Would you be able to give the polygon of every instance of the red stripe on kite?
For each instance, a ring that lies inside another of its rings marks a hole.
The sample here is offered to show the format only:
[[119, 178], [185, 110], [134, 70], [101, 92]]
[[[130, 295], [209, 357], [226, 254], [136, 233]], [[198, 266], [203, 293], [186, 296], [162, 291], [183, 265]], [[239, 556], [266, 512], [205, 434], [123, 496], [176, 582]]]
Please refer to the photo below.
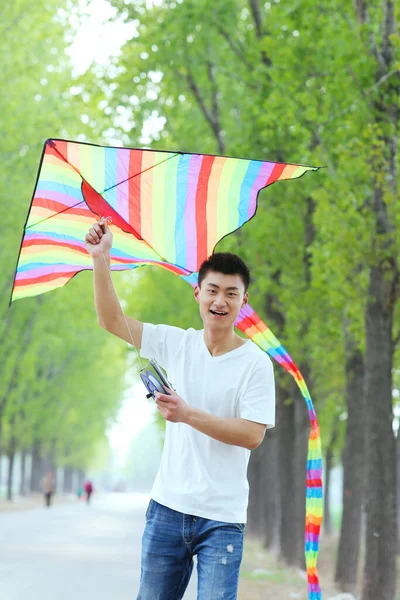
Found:
[[125, 232], [130, 233], [137, 239], [142, 239], [132, 226], [125, 221], [104, 199], [88, 182], [84, 180], [81, 187], [83, 198], [84, 196], [85, 201], [91, 210], [96, 213], [100, 217], [111, 217], [113, 225], [115, 225]]
[[265, 186], [273, 183], [278, 180], [286, 166], [288, 166], [286, 164], [278, 163], [276, 163], [266, 183], [264, 184]]
[[[199, 173], [196, 197], [196, 220], [197, 242], [197, 255], [196, 259], [197, 269], [199, 269], [201, 263], [207, 255], [208, 242], [207, 237], [207, 206], [208, 184], [212, 169], [213, 163], [216, 157], [204, 155]], [[201, 258], [200, 263], [198, 257], [200, 256]]]
[[26, 239], [23, 243], [22, 247], [26, 248], [34, 246], [53, 246], [58, 247], [60, 246], [69, 248], [75, 251], [81, 252], [82, 254], [87, 255], [87, 251], [84, 247], [76, 245], [72, 243], [59, 240], [51, 240], [47, 237], [48, 238], [42, 238]]
[[32, 278], [20, 280], [17, 279], [15, 282], [15, 287], [22, 287], [31, 285], [35, 285], [39, 283], [43, 283], [47, 282], [52, 281], [59, 278], [71, 278], [76, 274], [76, 270], [71, 272], [67, 272], [61, 273], [53, 272], [50, 274], [32, 277]]

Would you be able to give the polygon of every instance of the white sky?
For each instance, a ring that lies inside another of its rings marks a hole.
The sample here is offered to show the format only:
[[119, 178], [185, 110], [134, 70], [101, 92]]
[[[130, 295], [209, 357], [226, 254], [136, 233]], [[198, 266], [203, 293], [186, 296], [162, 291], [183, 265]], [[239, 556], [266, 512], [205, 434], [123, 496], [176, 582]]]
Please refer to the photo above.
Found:
[[[79, 27], [75, 38], [67, 53], [71, 57], [76, 74], [83, 74], [94, 62], [105, 66], [111, 57], [119, 54], [121, 45], [135, 33], [134, 25], [121, 22], [113, 22], [116, 12], [106, 0], [92, 0], [88, 8], [89, 15]], [[146, 390], [138, 375], [130, 386], [117, 421], [108, 432], [110, 443], [116, 454], [119, 463], [122, 463], [127, 452], [131, 441], [153, 418], [156, 406], [146, 399]], [[86, 1], [82, 0], [82, 6], [86, 6]]]
[[[92, 0], [87, 8], [88, 15], [81, 24], [78, 29], [74, 40], [70, 48], [67, 53], [71, 58], [75, 67], [77, 74], [81, 74], [87, 70], [92, 62], [95, 62], [102, 65], [106, 65], [111, 57], [119, 54], [120, 48], [123, 43], [134, 35], [136, 30], [132, 23], [128, 24], [121, 22], [113, 22], [117, 11], [105, 0]], [[86, 6], [86, 2], [82, 0], [82, 6]]]

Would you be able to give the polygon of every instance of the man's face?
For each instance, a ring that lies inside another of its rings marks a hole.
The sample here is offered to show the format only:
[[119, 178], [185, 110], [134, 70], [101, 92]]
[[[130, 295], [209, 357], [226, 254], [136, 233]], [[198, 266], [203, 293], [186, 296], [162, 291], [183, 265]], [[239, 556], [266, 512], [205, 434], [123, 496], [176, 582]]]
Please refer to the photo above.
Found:
[[195, 299], [199, 303], [200, 315], [205, 326], [216, 328], [231, 329], [236, 319], [241, 308], [247, 303], [248, 295], [244, 288], [244, 283], [239, 275], [225, 275], [221, 273], [210, 271], [202, 282], [200, 287], [196, 286], [194, 293]]

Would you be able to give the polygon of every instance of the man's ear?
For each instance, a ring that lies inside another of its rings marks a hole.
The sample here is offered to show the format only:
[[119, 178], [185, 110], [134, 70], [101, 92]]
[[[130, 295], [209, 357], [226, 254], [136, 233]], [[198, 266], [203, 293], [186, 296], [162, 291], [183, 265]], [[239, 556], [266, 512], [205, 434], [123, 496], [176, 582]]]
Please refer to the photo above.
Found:
[[248, 302], [248, 293], [247, 291], [244, 295], [243, 301], [242, 304], [242, 309]]
[[198, 295], [199, 297], [200, 289], [198, 285], [197, 284], [194, 290], [194, 297], [197, 302], [199, 302]]

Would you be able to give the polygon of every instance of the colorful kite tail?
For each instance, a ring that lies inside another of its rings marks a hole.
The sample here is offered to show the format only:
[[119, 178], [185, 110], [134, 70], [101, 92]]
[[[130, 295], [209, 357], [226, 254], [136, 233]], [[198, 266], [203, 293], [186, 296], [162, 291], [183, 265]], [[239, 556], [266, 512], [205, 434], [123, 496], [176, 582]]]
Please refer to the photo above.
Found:
[[321, 600], [322, 596], [317, 568], [317, 561], [319, 546], [319, 539], [323, 515], [322, 464], [322, 454], [320, 432], [316, 415], [308, 388], [300, 371], [286, 350], [272, 332], [248, 304], [240, 312], [235, 325], [293, 376], [306, 403], [311, 424], [311, 431], [309, 436], [307, 462], [306, 483], [306, 510], [305, 533], [305, 553], [308, 587], [308, 600]]

